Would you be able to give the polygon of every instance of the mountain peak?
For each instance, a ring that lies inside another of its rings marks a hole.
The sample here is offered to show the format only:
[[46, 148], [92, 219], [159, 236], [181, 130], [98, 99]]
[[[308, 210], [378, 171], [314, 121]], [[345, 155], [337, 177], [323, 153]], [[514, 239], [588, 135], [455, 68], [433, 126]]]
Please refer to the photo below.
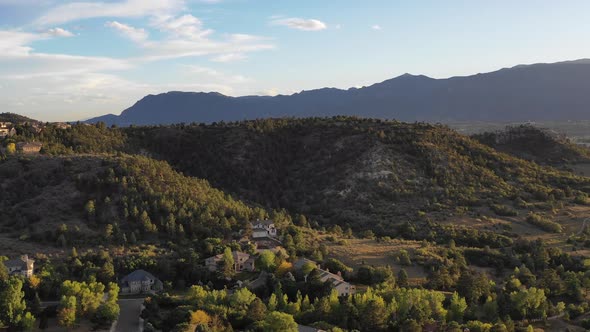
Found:
[[590, 119], [590, 95], [587, 88], [590, 84], [590, 58], [550, 64], [521, 65], [488, 73], [440, 79], [407, 73], [371, 86], [345, 90], [330, 88], [302, 91], [293, 95], [232, 97], [215, 92], [187, 92], [171, 91], [164, 94], [147, 96], [125, 111], [118, 117], [104, 117], [92, 119], [86, 122], [106, 121], [110, 124], [126, 125], [131, 124], [167, 124], [183, 122], [213, 122], [275, 117], [297, 117], [346, 115], [416, 121], [446, 122], [451, 121], [484, 121], [579, 120]]

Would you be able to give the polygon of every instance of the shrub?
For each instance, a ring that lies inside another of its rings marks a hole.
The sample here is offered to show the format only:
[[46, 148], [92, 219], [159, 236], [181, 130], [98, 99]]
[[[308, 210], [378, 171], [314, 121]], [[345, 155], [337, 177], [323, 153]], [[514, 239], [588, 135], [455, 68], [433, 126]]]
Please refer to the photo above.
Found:
[[540, 228], [545, 231], [556, 233], [562, 233], [562, 227], [561, 225], [546, 218], [539, 214], [537, 214], [531, 211], [528, 215], [526, 219], [527, 222]]
[[499, 204], [492, 204], [491, 208], [493, 212], [500, 216], [517, 216], [518, 212], [512, 208], [508, 206]]

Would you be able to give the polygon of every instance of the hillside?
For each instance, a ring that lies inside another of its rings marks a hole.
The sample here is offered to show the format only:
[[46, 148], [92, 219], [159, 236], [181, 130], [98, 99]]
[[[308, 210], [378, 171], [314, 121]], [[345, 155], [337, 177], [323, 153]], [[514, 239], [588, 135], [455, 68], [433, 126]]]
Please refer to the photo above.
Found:
[[253, 209], [210, 186], [206, 181], [184, 176], [174, 171], [164, 162], [152, 160], [144, 157], [121, 155], [117, 157], [103, 156], [43, 157], [29, 158], [10, 158], [0, 163], [0, 225], [3, 238], [19, 238], [50, 246], [73, 246], [84, 247], [107, 243], [122, 243], [133, 239], [151, 242], [173, 238], [179, 240], [185, 237], [191, 239], [214, 237], [224, 238], [243, 228], [245, 223], [255, 217], [263, 217], [265, 212], [259, 209]]
[[[557, 212], [586, 204], [590, 185], [590, 179], [520, 159], [501, 152], [443, 126], [345, 117], [330, 118], [274, 119], [205, 125], [111, 128], [81, 124], [65, 129], [49, 126], [33, 138], [44, 143], [42, 153], [55, 156], [29, 159], [9, 158], [0, 164], [0, 171], [4, 171], [1, 211], [8, 221], [5, 230], [24, 230], [30, 225], [51, 225], [81, 222], [91, 231], [99, 232], [110, 222], [125, 230], [126, 235], [160, 234], [159, 240], [176, 235], [180, 223], [190, 238], [225, 237], [241, 229], [244, 221], [266, 213], [249, 207], [262, 206], [268, 211], [282, 209], [293, 217], [303, 213], [315, 227], [338, 225], [360, 233], [370, 230], [378, 235], [431, 240], [443, 243], [463, 233], [465, 244], [503, 246], [518, 234], [508, 231], [518, 224], [544, 232], [561, 232], [564, 226], [553, 221]], [[86, 223], [84, 207], [92, 200], [96, 211], [93, 223]], [[498, 223], [484, 224], [480, 218], [499, 218], [507, 228], [500, 228]], [[31, 226], [26, 236], [37, 234], [45, 227]], [[72, 198], [61, 200], [61, 192], [71, 193]], [[222, 193], [247, 202], [247, 206]], [[142, 217], [144, 210], [149, 218]]]
[[231, 97], [216, 93], [172, 92], [146, 96], [117, 116], [112, 114], [88, 120], [89, 123], [104, 122], [108, 124], [129, 125], [149, 125], [200, 122], [205, 123], [274, 117], [298, 117], [348, 115], [406, 121], [448, 122], [455, 121], [509, 121], [588, 120], [587, 110], [590, 105], [590, 60], [579, 60], [549, 64], [522, 65], [482, 74], [444, 79], [435, 79], [424, 76], [407, 74], [366, 87], [344, 90], [329, 88], [301, 92], [292, 95]]
[[324, 225], [337, 224], [359, 230], [371, 230], [378, 234], [394, 236], [403, 233], [405, 221], [422, 222], [428, 219], [443, 220], [464, 214], [473, 218], [484, 215], [505, 214], [520, 214], [521, 221], [530, 210], [534, 211], [554, 205], [570, 204], [576, 196], [585, 196], [590, 187], [590, 179], [544, 167], [499, 152], [445, 127], [419, 123], [412, 124], [374, 120], [347, 118], [323, 119], [322, 118], [265, 120], [205, 126], [145, 127], [125, 129], [131, 145], [159, 159], [164, 159], [186, 174], [207, 179], [215, 186], [246, 200], [307, 215]]
[[537, 163], [551, 165], [562, 165], [572, 163], [586, 163], [590, 162], [590, 150], [584, 147], [572, 143], [568, 138], [553, 131], [543, 129], [530, 125], [522, 125], [518, 126], [508, 126], [505, 130], [493, 132], [489, 132], [473, 135], [474, 139], [499, 151], [511, 154], [519, 158], [536, 162]]
[[22, 123], [28, 122], [29, 123], [39, 122], [39, 121], [29, 118], [28, 117], [13, 113], [9, 113], [5, 112], [6, 113], [0, 113], [0, 122]]

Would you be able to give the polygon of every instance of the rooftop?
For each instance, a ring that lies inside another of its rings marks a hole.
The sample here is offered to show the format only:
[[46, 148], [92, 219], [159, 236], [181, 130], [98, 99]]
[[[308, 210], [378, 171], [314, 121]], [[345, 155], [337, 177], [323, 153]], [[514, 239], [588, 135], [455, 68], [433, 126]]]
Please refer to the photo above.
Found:
[[121, 284], [122, 283], [137, 281], [157, 280], [157, 278], [150, 273], [144, 270], [139, 269], [133, 272], [128, 275], [121, 280]]

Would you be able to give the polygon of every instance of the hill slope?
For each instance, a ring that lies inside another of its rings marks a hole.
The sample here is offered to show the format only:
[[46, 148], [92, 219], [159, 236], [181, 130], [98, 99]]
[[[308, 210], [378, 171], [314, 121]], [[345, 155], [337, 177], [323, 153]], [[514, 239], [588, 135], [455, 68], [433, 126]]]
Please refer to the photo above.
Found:
[[[124, 236], [127, 241], [133, 238], [146, 240], [190, 238], [227, 237], [232, 233], [244, 228], [245, 223], [255, 217], [264, 217], [264, 211], [252, 208], [211, 187], [206, 181], [184, 176], [171, 169], [167, 163], [143, 157], [122, 155], [118, 157], [102, 156], [10, 158], [0, 163], [0, 224], [2, 236], [30, 238], [38, 243], [55, 244], [83, 247], [100, 244], [111, 241], [120, 243]], [[111, 234], [106, 233], [109, 226]]]
[[[381, 234], [396, 235], [395, 226], [411, 220], [422, 220], [419, 211], [430, 217], [441, 220], [460, 211], [476, 216], [500, 205], [506, 205], [511, 209], [519, 209], [517, 201], [535, 210], [535, 204], [562, 200], [568, 204], [580, 191], [589, 189], [590, 179], [544, 167], [504, 154], [444, 127], [418, 123], [414, 124], [345, 118], [327, 119], [264, 120], [223, 125], [131, 128], [126, 131], [132, 145], [168, 162], [186, 174], [208, 179], [213, 184], [244, 199], [275, 207], [286, 207], [292, 212], [304, 213], [325, 224], [349, 225], [358, 230], [369, 229]], [[520, 212], [524, 217], [528, 211]]]
[[350, 115], [407, 121], [495, 121], [564, 120], [589, 119], [587, 111], [590, 106], [590, 60], [579, 60], [567, 62], [518, 66], [489, 73], [443, 79], [434, 79], [424, 76], [415, 76], [407, 74], [367, 87], [344, 90], [326, 88], [302, 92], [287, 96], [266, 97], [262, 96], [230, 97], [215, 93], [172, 92], [146, 96], [119, 116], [109, 115], [88, 120], [91, 124], [102, 120], [108, 124], [129, 125], [163, 124], [199, 122], [205, 123], [285, 116], [296, 117]]
[[489, 132], [473, 135], [474, 139], [499, 151], [511, 154], [519, 158], [533, 161], [541, 164], [556, 165], [562, 165], [568, 163], [590, 162], [590, 150], [581, 146], [574, 144], [566, 137], [550, 130], [538, 128], [531, 125], [522, 125], [518, 126], [509, 126], [504, 131]]

